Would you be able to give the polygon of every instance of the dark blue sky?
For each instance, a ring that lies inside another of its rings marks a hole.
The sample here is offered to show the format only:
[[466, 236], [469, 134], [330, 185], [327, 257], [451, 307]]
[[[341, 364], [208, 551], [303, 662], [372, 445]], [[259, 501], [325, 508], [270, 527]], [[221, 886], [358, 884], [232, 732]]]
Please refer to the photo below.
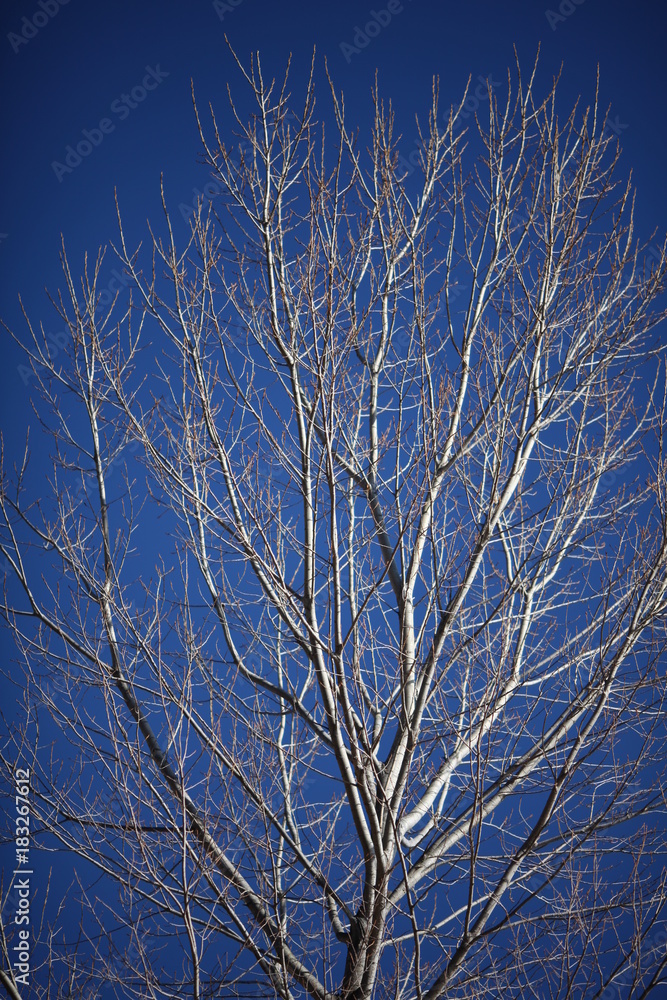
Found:
[[[292, 93], [299, 108], [314, 46], [316, 50], [318, 114], [325, 122], [332, 114], [323, 61], [325, 57], [337, 88], [344, 90], [349, 122], [360, 125], [362, 139], [372, 117], [371, 89], [377, 67], [381, 93], [395, 104], [406, 159], [416, 147], [415, 111], [426, 121], [433, 75], [439, 75], [442, 110], [460, 99], [470, 75], [472, 108], [486, 78], [502, 93], [515, 44], [525, 74], [530, 71], [539, 45], [541, 53], [535, 92], [542, 97], [563, 64], [558, 100], [564, 118], [580, 94], [585, 107], [593, 99], [598, 63], [601, 77], [601, 104], [624, 148], [620, 176], [632, 170], [638, 193], [635, 235], [644, 241], [667, 230], [666, 164], [667, 138], [664, 86], [664, 13], [659, 3], [616, 0], [564, 0], [467, 3], [437, 3], [433, 0], [385, 0], [306, 5], [289, 0], [280, 4], [254, 0], [85, 4], [80, 0], [7, 1], [2, 5], [0, 38], [4, 126], [3, 184], [0, 211], [0, 318], [23, 339], [27, 333], [17, 300], [20, 293], [33, 323], [43, 322], [54, 355], [65, 333], [44, 292], [64, 287], [58, 256], [63, 235], [74, 276], [80, 275], [86, 250], [93, 260], [100, 246], [118, 238], [113, 191], [116, 187], [130, 245], [149, 240], [147, 220], [161, 228], [160, 173], [177, 238], [184, 246], [188, 231], [186, 208], [210, 179], [200, 161], [200, 145], [190, 93], [191, 78], [202, 114], [212, 101], [224, 137], [230, 139], [232, 126], [226, 91], [227, 82], [246, 110], [249, 94], [224, 40], [225, 32], [242, 61], [259, 49], [265, 76], [281, 76], [292, 52]], [[22, 454], [27, 426], [36, 422], [30, 403], [31, 382], [20, 348], [0, 326], [3, 361], [0, 423], [10, 464]], [[116, 288], [114, 253], [108, 252], [100, 284], [109, 299]], [[37, 463], [42, 458], [33, 432]]]
[[[164, 171], [167, 200], [177, 221], [177, 235], [185, 237], [187, 228], [178, 210], [208, 178], [198, 162], [199, 144], [190, 96], [190, 77], [201, 105], [212, 99], [224, 128], [229, 124], [225, 90], [227, 80], [243, 101], [248, 96], [224, 40], [225, 31], [242, 59], [259, 48], [266, 75], [282, 72], [289, 53], [293, 52], [293, 92], [298, 102], [314, 45], [317, 50], [319, 106], [325, 118], [331, 111], [322, 65], [326, 56], [335, 84], [344, 90], [351, 117], [363, 129], [371, 114], [370, 89], [377, 66], [382, 94], [394, 101], [408, 152], [415, 147], [414, 112], [427, 113], [431, 77], [439, 74], [443, 106], [460, 97], [469, 74], [504, 82], [515, 44], [526, 72], [541, 45], [538, 92], [546, 92], [553, 73], [564, 63], [560, 97], [565, 114], [578, 94], [589, 103], [600, 63], [602, 106], [611, 105], [611, 115], [624, 147], [624, 172], [632, 168], [638, 191], [638, 235], [647, 238], [654, 227], [667, 228], [664, 164], [667, 160], [664, 66], [665, 14], [660, 3], [588, 0], [489, 2], [455, 4], [430, 0], [390, 0], [394, 15], [378, 14], [387, 25], [358, 53], [351, 50], [357, 29], [386, 7], [385, 2], [313, 4], [254, 0], [85, 4], [81, 1], [5, 2], [2, 6], [3, 182], [0, 212], [0, 317], [19, 333], [22, 329], [16, 294], [21, 293], [32, 316], [57, 333], [57, 325], [43, 291], [62, 284], [58, 255], [61, 232], [76, 273], [86, 249], [90, 254], [117, 234], [112, 190], [117, 187], [124, 219], [133, 238], [146, 238], [146, 219], [160, 221], [159, 178]], [[27, 388], [18, 370], [20, 350], [3, 331], [3, 406], [1, 426], [14, 432], [29, 419]], [[85, 158], [65, 174], [67, 147], [85, 141], [85, 129], [99, 142]], [[109, 259], [104, 285], [113, 279]], [[94, 131], [105, 118], [107, 133]]]
[[[293, 55], [292, 92], [299, 107], [314, 45], [319, 115], [326, 121], [332, 113], [324, 71], [325, 56], [336, 87], [344, 91], [350, 120], [365, 129], [372, 115], [370, 92], [377, 67], [381, 93], [395, 105], [407, 157], [415, 144], [414, 112], [426, 119], [433, 75], [439, 75], [442, 108], [460, 99], [470, 74], [473, 94], [479, 77], [504, 87], [515, 44], [525, 73], [542, 47], [536, 90], [541, 98], [563, 63], [559, 100], [565, 118], [578, 95], [591, 103], [599, 63], [602, 108], [611, 107], [611, 121], [624, 147], [621, 174], [632, 171], [638, 193], [635, 235], [646, 242], [656, 228], [661, 239], [667, 229], [665, 166], [667, 162], [667, 115], [664, 95], [665, 11], [655, 0], [539, 0], [463, 3], [410, 0], [322, 3], [258, 0], [86, 3], [82, 0], [4, 0], [0, 14], [3, 134], [3, 179], [0, 209], [0, 318], [21, 337], [26, 333], [17, 298], [20, 293], [33, 322], [42, 321], [57, 345], [61, 325], [43, 290], [54, 292], [64, 284], [58, 258], [62, 233], [74, 274], [79, 275], [85, 250], [94, 258], [99, 246], [117, 238], [114, 186], [131, 242], [149, 239], [146, 220], [161, 224], [160, 173], [177, 238], [184, 244], [189, 229], [180, 211], [207, 182], [190, 94], [191, 78], [202, 112], [212, 100], [224, 136], [231, 123], [225, 85], [245, 104], [249, 94], [224, 40], [225, 32], [243, 62], [259, 49], [265, 76], [282, 76], [290, 51]], [[0, 426], [10, 458], [20, 453], [28, 423], [35, 423], [21, 351], [2, 328], [2, 408]], [[375, 11], [382, 27], [358, 53], [351, 48]], [[77, 163], [67, 148], [89, 142], [91, 151]], [[117, 264], [109, 253], [101, 285], [108, 287]], [[6, 662], [13, 656], [7, 632], [3, 636]]]

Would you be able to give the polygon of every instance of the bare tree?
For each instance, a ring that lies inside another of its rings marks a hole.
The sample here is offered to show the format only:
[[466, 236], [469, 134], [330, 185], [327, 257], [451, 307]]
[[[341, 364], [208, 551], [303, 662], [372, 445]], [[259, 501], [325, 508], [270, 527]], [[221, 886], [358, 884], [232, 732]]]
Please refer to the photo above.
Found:
[[237, 128], [230, 142], [198, 116], [205, 158], [226, 194], [196, 212], [186, 248], [177, 247], [168, 210], [147, 269], [121, 233], [116, 252], [134, 284], [130, 305], [100, 306], [101, 253], [78, 284], [62, 251], [66, 289], [54, 303], [72, 338], [57, 364], [26, 314], [45, 427], [53, 432], [53, 463], [46, 491], [26, 459], [13, 477], [2, 475], [3, 552], [9, 566], [3, 611], [22, 653], [28, 722], [2, 751], [9, 774], [20, 752], [32, 769], [33, 813], [45, 840], [77, 856], [79, 920], [43, 934], [42, 996], [64, 996], [105, 983], [120, 996], [434, 1000], [440, 997], [643, 997], [667, 977], [664, 760], [667, 581], [667, 482], [663, 444], [666, 383], [657, 328], [667, 266], [664, 247], [649, 266], [634, 233], [631, 182], [617, 179], [619, 150], [597, 105], [559, 120], [555, 82], [542, 101], [517, 67], [503, 98], [489, 91], [488, 116], [477, 122], [479, 154], [470, 173], [459, 106], [442, 116], [435, 83], [426, 127], [419, 127], [420, 177], [403, 177], [393, 115], [374, 90], [375, 118], [367, 149], [351, 134], [342, 97], [331, 82], [333, 141], [316, 120], [312, 69], [302, 108], [290, 112], [288, 82], [266, 84], [257, 58], [241, 71], [255, 102], [248, 118], [229, 97]]

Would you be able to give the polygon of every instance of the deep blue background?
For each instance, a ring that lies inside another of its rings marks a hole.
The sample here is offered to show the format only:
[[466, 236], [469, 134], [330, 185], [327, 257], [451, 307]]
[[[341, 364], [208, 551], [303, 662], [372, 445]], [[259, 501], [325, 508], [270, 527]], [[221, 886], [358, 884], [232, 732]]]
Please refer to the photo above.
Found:
[[[3, 179], [0, 212], [0, 316], [16, 333], [24, 332], [16, 295], [21, 294], [33, 320], [43, 320], [47, 331], [57, 332], [58, 323], [43, 293], [63, 285], [58, 260], [61, 232], [75, 273], [79, 271], [86, 250], [91, 254], [117, 235], [113, 191], [116, 186], [124, 221], [133, 240], [147, 237], [146, 220], [160, 221], [159, 178], [164, 173], [166, 197], [182, 239], [188, 231], [177, 206], [188, 203], [209, 178], [198, 162], [199, 142], [190, 94], [191, 77], [203, 112], [211, 99], [224, 129], [230, 125], [226, 91], [228, 80], [243, 103], [248, 95], [224, 39], [225, 32], [243, 61], [259, 48], [265, 75], [282, 74], [290, 51], [293, 55], [292, 91], [298, 105], [314, 45], [317, 51], [319, 114], [326, 119], [331, 109], [323, 68], [325, 56], [335, 83], [345, 94], [349, 119], [364, 128], [371, 114], [370, 90], [377, 66], [381, 93], [394, 102], [407, 153], [415, 147], [414, 112], [427, 117], [432, 75], [439, 75], [442, 108], [459, 100], [469, 75], [504, 82], [515, 43], [525, 74], [541, 46], [537, 93], [543, 94], [563, 63], [560, 99], [564, 116], [579, 94], [587, 105], [594, 94], [597, 63], [600, 67], [602, 107], [611, 106], [611, 117], [624, 148], [623, 172], [631, 170], [638, 190], [637, 234], [648, 239], [654, 227], [667, 228], [665, 181], [667, 138], [664, 87], [664, 12], [660, 3], [590, 0], [561, 2], [564, 15], [540, 2], [437, 3], [433, 0], [405, 0], [402, 11], [363, 50], [346, 58], [340, 48], [383, 2], [314, 4], [241, 0], [218, 13], [211, 1], [96, 4], [70, 0], [25, 43], [10, 40], [40, 8], [36, 2], [4, 2], [1, 18], [3, 145]], [[16, 441], [30, 414], [25, 383], [17, 368], [22, 360], [19, 348], [2, 332], [2, 425]], [[115, 128], [72, 172], [58, 178], [52, 164], [65, 161], [67, 145], [74, 146], [106, 116]], [[113, 103], [141, 83], [149, 65], [169, 74], [124, 120], [110, 110]], [[108, 258], [103, 286], [113, 278]], [[50, 10], [58, 0], [43, 0]]]
[[[293, 53], [292, 92], [299, 107], [314, 45], [317, 52], [318, 117], [330, 121], [331, 105], [324, 74], [325, 56], [336, 87], [345, 93], [349, 121], [364, 129], [373, 114], [370, 93], [377, 67], [381, 93], [395, 105], [407, 157], [416, 137], [414, 113], [426, 120], [433, 74], [439, 76], [442, 108], [460, 99], [469, 75], [504, 82], [516, 48], [525, 74], [530, 71], [539, 45], [541, 52], [536, 91], [542, 97], [563, 63], [559, 100], [564, 118], [580, 93], [585, 106], [592, 101], [599, 63], [601, 108], [608, 109], [624, 150], [621, 173], [632, 171], [638, 192], [635, 234], [644, 241], [667, 230], [665, 166], [667, 162], [667, 113], [664, 95], [665, 13], [662, 4], [652, 0], [563, 0], [560, 15], [557, 0], [486, 0], [466, 3], [404, 0], [403, 8], [362, 51], [345, 56], [341, 48], [386, 0], [305, 4], [296, 0], [234, 0], [234, 7], [205, 0], [98, 3], [70, 0], [25, 42], [11, 41], [41, 9], [38, 2], [3, 2], [0, 14], [3, 138], [0, 220], [0, 317], [21, 337], [26, 332], [17, 301], [20, 293], [31, 318], [56, 337], [61, 327], [43, 291], [55, 292], [63, 283], [58, 258], [62, 233], [75, 276], [80, 271], [85, 250], [94, 258], [99, 246], [117, 238], [114, 186], [131, 242], [148, 238], [146, 219], [161, 223], [160, 173], [178, 239], [184, 241], [189, 230], [178, 207], [190, 203], [209, 178], [198, 160], [200, 146], [190, 93], [191, 77], [201, 110], [212, 100], [224, 137], [231, 121], [226, 93], [227, 81], [246, 109], [248, 93], [224, 40], [225, 32], [243, 62], [259, 49], [265, 76], [282, 75], [289, 53]], [[0, 423], [9, 460], [20, 453], [28, 424], [36, 422], [29, 403], [33, 382], [21, 377], [21, 350], [2, 329], [2, 397]], [[59, 180], [52, 166], [106, 117], [116, 125], [78, 166]], [[149, 65], [169, 75], [122, 121], [111, 105], [142, 82]], [[56, 899], [71, 875], [62, 868], [51, 888]], [[4, 632], [3, 658], [7, 666], [13, 654], [8, 632]], [[116, 263], [109, 255], [101, 286], [106, 287]], [[2, 700], [6, 712], [14, 693], [9, 689]], [[43, 0], [52, 12], [57, 0]], [[6, 870], [12, 859], [0, 858]]]

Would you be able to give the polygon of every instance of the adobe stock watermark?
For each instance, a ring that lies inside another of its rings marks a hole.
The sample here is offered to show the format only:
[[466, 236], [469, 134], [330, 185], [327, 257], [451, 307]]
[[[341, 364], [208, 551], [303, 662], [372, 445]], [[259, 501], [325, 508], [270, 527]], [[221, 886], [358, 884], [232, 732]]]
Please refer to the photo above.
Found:
[[[182, 201], [178, 204], [178, 209], [184, 222], [188, 222], [192, 216], [196, 214], [200, 201], [206, 201], [211, 202], [214, 198], [224, 194], [228, 189], [222, 180], [211, 180], [204, 185], [202, 190], [193, 185], [191, 201], [187, 203]], [[239, 156], [229, 156], [229, 164], [236, 173], [241, 169], [241, 157], [251, 149], [248, 142], [242, 141], [238, 145]], [[294, 112], [288, 111], [284, 116], [283, 121], [296, 129], [300, 128], [301, 123]]]
[[347, 63], [350, 64], [353, 55], [360, 54], [383, 29], [389, 26], [393, 18], [403, 12], [405, 8], [402, 0], [388, 0], [386, 7], [379, 10], [369, 10], [369, 19], [363, 26], [355, 25], [352, 43], [343, 41], [338, 44]]
[[557, 12], [552, 9], [546, 9], [544, 12], [547, 20], [552, 31], [555, 31], [559, 23], [565, 22], [586, 0], [561, 0]]
[[[462, 109], [454, 124], [454, 129], [462, 126], [478, 109], [482, 101], [488, 100], [489, 92], [493, 93], [495, 89], [501, 85], [502, 81], [496, 81], [491, 74], [487, 77], [478, 74], [477, 85], [474, 90], [470, 89], [467, 96]], [[425, 150], [421, 140], [416, 137], [413, 141], [414, 148], [405, 156], [400, 152], [396, 164], [397, 170], [404, 171], [399, 179], [403, 181], [422, 166], [422, 153], [425, 159]], [[442, 122], [447, 126], [449, 119], [449, 110], [442, 112]]]
[[[51, 166], [59, 183], [63, 181], [65, 175], [70, 174], [91, 154], [94, 148], [100, 146], [106, 136], [115, 130], [116, 124], [110, 117], [103, 117], [96, 128], [82, 130], [83, 138], [74, 146], [68, 145], [65, 150], [64, 163], [57, 160], [52, 161]], [[122, 121], [147, 98], [149, 92], [156, 89], [171, 73], [160, 69], [160, 64], [145, 67], [146, 72], [140, 84], [133, 87], [129, 93], [123, 93], [110, 104], [110, 111]]]
[[[630, 995], [629, 991], [637, 986], [635, 970], [632, 965], [628, 965], [608, 984], [600, 996], [600, 1000], [619, 1000]], [[667, 955], [667, 933], [663, 927], [656, 932], [646, 935], [641, 942], [642, 953], [649, 955], [655, 963], [661, 962]], [[651, 970], [644, 971], [644, 976]], [[633, 992], [632, 995], [640, 995]]]
[[[85, 471], [81, 473], [81, 478], [71, 495], [71, 503], [74, 510], [86, 501], [93, 506], [99, 501], [99, 484], [95, 473]], [[105, 467], [105, 483], [107, 487], [115, 473], [125, 471], [127, 467], [127, 455], [133, 456], [142, 447], [141, 442], [135, 439], [127, 443], [118, 453], [113, 460], [108, 462]], [[128, 610], [132, 608], [130, 603]]]
[[16, 55], [20, 52], [22, 46], [26, 45], [59, 13], [61, 6], [68, 4], [71, 0], [38, 0], [37, 6], [39, 9], [29, 18], [25, 15], [21, 21], [21, 33], [9, 32], [7, 38]]
[[[474, 115], [483, 101], [488, 101], [489, 93], [493, 93], [502, 83], [502, 81], [496, 81], [490, 73], [486, 78], [480, 74], [477, 78], [477, 84], [474, 89], [470, 88], [467, 95], [462, 108], [454, 123], [454, 130], [458, 129]], [[396, 167], [404, 172], [401, 177], [403, 181], [421, 167], [423, 147], [421, 140], [415, 138], [413, 144], [415, 148], [406, 156], [399, 154]], [[442, 114], [442, 123], [446, 127], [449, 121], [450, 110], [445, 110]]]
[[609, 114], [606, 119], [603, 132], [603, 136], [606, 136], [620, 138], [621, 132], [628, 128], [628, 124], [620, 121], [618, 113], [613, 119]]
[[[460, 113], [457, 117], [454, 128], [461, 127], [470, 117], [475, 115], [479, 107], [481, 102], [486, 101], [488, 106], [489, 92], [493, 93], [497, 87], [501, 86], [502, 81], [495, 81], [491, 72], [487, 77], [478, 74], [477, 81], [477, 85], [474, 90], [470, 88], [467, 95]], [[448, 121], [449, 112], [446, 112], [442, 117]]]
[[220, 21], [224, 21], [225, 14], [234, 12], [234, 10], [243, 4], [246, 0], [213, 0], [213, 7]]
[[[179, 211], [184, 222], [188, 222], [191, 217], [196, 214], [200, 201], [206, 200], [210, 203], [214, 198], [223, 194], [227, 191], [226, 186], [223, 181], [213, 180], [206, 183], [201, 191], [196, 185], [192, 189], [192, 200], [188, 203], [180, 202], [178, 206]], [[229, 156], [229, 163], [236, 172], [240, 169], [240, 159]], [[244, 152], [250, 148], [248, 143], [242, 142], [239, 145], [239, 152], [242, 157]]]
[[[630, 993], [630, 987], [637, 987], [637, 982], [635, 978], [635, 962], [631, 959], [625, 966], [606, 986], [603, 992], [595, 994], [602, 1000], [620, 1000], [624, 997], [639, 995], [639, 991]], [[660, 962], [667, 954], [667, 933], [663, 924], [658, 930], [647, 931], [641, 938], [640, 949], [642, 957], [647, 957], [656, 963]], [[520, 879], [522, 890], [538, 895], [548, 883], [548, 875], [533, 872]], [[650, 971], [644, 967], [644, 976]], [[634, 951], [635, 957], [638, 952]]]
[[[113, 267], [111, 272], [112, 276], [104, 288], [98, 294], [97, 304], [94, 311], [94, 317], [103, 309], [109, 306], [119, 292], [124, 291], [135, 283], [130, 275]], [[65, 349], [72, 339], [70, 331], [61, 330], [54, 333], [50, 331], [44, 335], [49, 358], [53, 362], [61, 351]], [[32, 365], [19, 364], [16, 369], [25, 387], [36, 373]], [[85, 302], [77, 302], [77, 307], [82, 315], [86, 315], [87, 309]], [[45, 373], [49, 371], [47, 367], [38, 362], [34, 362], [35, 367]]]

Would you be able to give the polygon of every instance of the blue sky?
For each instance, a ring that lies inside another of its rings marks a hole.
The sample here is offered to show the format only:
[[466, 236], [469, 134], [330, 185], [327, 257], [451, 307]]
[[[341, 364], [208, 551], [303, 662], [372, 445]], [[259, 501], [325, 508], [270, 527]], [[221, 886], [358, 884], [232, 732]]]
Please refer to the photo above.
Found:
[[[344, 90], [349, 116], [364, 131], [372, 115], [370, 92], [377, 68], [380, 92], [395, 105], [406, 157], [415, 146], [415, 112], [426, 118], [433, 75], [439, 76], [442, 107], [459, 101], [470, 75], [473, 108], [475, 91], [486, 78], [502, 89], [516, 47], [525, 73], [541, 49], [536, 91], [542, 95], [563, 63], [559, 99], [564, 118], [580, 94], [585, 106], [593, 99], [598, 63], [602, 109], [610, 107], [611, 125], [623, 145], [622, 176], [631, 170], [638, 191], [635, 235], [643, 241], [667, 231], [665, 167], [667, 160], [667, 114], [663, 95], [665, 19], [660, 3], [610, 0], [522, 0], [469, 3], [404, 0], [302, 4], [291, 0], [215, 0], [99, 4], [73, 0], [5, 0], [2, 6], [0, 40], [3, 104], [3, 182], [0, 209], [0, 318], [20, 337], [26, 334], [18, 302], [19, 293], [33, 322], [42, 321], [57, 347], [61, 326], [43, 290], [54, 292], [63, 284], [58, 258], [62, 234], [73, 271], [78, 275], [86, 250], [93, 259], [99, 246], [116, 240], [115, 187], [131, 244], [148, 238], [147, 220], [161, 221], [160, 174], [177, 236], [184, 243], [188, 232], [185, 209], [210, 178], [199, 161], [200, 146], [190, 93], [191, 78], [202, 111], [212, 100], [223, 132], [231, 126], [226, 85], [245, 102], [247, 91], [224, 40], [225, 32], [242, 61], [259, 49], [265, 76], [282, 76], [289, 54], [293, 53], [292, 92], [298, 108], [315, 46], [318, 107], [325, 121], [331, 114], [324, 70], [325, 57], [336, 87]], [[0, 425], [10, 459], [21, 451], [27, 426], [36, 422], [30, 404], [31, 387], [18, 345], [1, 329], [3, 363]], [[114, 290], [118, 266], [109, 253], [101, 286]], [[13, 655], [6, 631], [3, 636], [6, 662]]]
[[[424, 0], [392, 0], [389, 10], [380, 3], [274, 4], [258, 0], [223, 2], [90, 4], [37, 0], [33, 3], [5, 2], [1, 17], [4, 134], [3, 195], [0, 211], [1, 317], [16, 333], [22, 331], [17, 295], [21, 293], [32, 316], [57, 333], [43, 287], [55, 290], [62, 281], [58, 260], [61, 232], [75, 271], [80, 268], [84, 251], [91, 253], [117, 235], [113, 190], [117, 187], [123, 217], [134, 240], [147, 237], [146, 220], [160, 218], [159, 179], [163, 171], [167, 200], [184, 238], [187, 228], [178, 211], [209, 178], [198, 162], [199, 144], [190, 96], [190, 78], [201, 105], [212, 100], [224, 126], [229, 124], [225, 87], [228, 80], [243, 99], [244, 88], [224, 40], [225, 32], [243, 60], [258, 48], [267, 74], [282, 73], [290, 51], [293, 55], [293, 92], [298, 100], [312, 52], [316, 46], [320, 106], [325, 115], [330, 111], [323, 70], [325, 56], [336, 85], [343, 89], [352, 119], [363, 129], [371, 113], [370, 90], [377, 67], [381, 92], [395, 104], [407, 151], [414, 149], [414, 112], [427, 112], [432, 75], [439, 74], [442, 106], [460, 98], [469, 74], [475, 88], [479, 77], [503, 82], [516, 45], [525, 70], [542, 47], [538, 84], [545, 90], [563, 62], [560, 96], [564, 113], [580, 93], [587, 104], [592, 96], [599, 62], [602, 106], [611, 105], [611, 120], [624, 146], [623, 171], [631, 169], [638, 189], [638, 235], [648, 239], [654, 227], [665, 228], [667, 217], [664, 171], [667, 137], [663, 84], [664, 15], [659, 4], [593, 0], [533, 2], [450, 4]], [[18, 370], [20, 351], [3, 330], [2, 427], [23, 425], [30, 416], [25, 383]], [[372, 17], [375, 9], [384, 25], [357, 53], [351, 47]], [[99, 142], [79, 164], [66, 151], [91, 137]]]

